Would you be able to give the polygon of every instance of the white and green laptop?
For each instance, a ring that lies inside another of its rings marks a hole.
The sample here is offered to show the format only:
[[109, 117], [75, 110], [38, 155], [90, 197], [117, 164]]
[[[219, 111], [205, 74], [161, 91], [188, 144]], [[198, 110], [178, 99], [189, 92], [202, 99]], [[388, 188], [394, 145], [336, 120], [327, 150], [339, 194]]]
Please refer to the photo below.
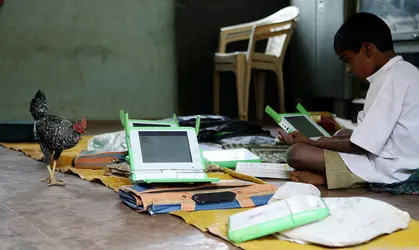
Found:
[[297, 130], [311, 139], [316, 140], [322, 137], [330, 137], [330, 134], [315, 122], [301, 104], [297, 104], [297, 109], [301, 113], [295, 113], [279, 114], [268, 105], [265, 109], [265, 112], [287, 133], [291, 133]]
[[324, 219], [329, 215], [329, 209], [320, 197], [312, 195], [306, 195], [302, 196], [297, 196], [241, 212], [230, 216], [228, 220], [228, 238], [235, 243], [240, 243], [283, 231]]
[[[204, 159], [198, 143], [197, 134], [199, 130], [199, 124], [200, 118], [198, 115], [196, 124], [196, 128], [189, 127], [169, 126], [155, 126], [151, 125], [145, 126], [138, 126], [124, 125], [128, 152], [127, 162], [129, 162], [131, 170], [131, 181], [136, 184], [143, 183], [189, 183], [218, 182], [219, 178], [208, 178]], [[125, 119], [126, 125], [132, 121]]]

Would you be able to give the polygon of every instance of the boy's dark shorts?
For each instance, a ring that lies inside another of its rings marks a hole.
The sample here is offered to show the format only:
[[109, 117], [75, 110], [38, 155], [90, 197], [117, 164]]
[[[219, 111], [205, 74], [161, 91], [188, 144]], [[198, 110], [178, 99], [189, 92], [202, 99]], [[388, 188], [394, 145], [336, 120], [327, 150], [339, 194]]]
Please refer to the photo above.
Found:
[[342, 159], [338, 152], [324, 149], [323, 151], [324, 153], [325, 169], [327, 184], [328, 189], [336, 189], [353, 188], [357, 188], [366, 187], [368, 183], [364, 180], [351, 172], [348, 168], [345, 163]]

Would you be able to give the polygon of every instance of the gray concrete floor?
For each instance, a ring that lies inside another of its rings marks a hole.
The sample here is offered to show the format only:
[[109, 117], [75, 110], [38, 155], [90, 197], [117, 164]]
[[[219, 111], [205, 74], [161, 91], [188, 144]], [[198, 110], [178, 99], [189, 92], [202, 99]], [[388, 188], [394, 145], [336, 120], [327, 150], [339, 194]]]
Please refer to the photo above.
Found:
[[48, 187], [39, 180], [48, 176], [47, 168], [42, 164], [18, 152], [5, 149], [0, 147], [0, 249], [85, 249], [213, 249], [237, 249], [231, 245], [210, 235], [202, 233], [179, 218], [169, 215], [162, 215], [152, 216], [145, 214], [138, 214], [121, 203], [116, 193], [100, 184], [88, 182], [72, 175], [57, 173], [57, 177], [68, 184], [64, 187]]
[[[72, 175], [57, 173], [58, 178], [68, 183], [65, 187], [49, 187], [39, 181], [48, 175], [48, 171], [44, 165], [18, 152], [5, 149], [0, 147], [0, 249], [145, 249], [236, 249], [234, 246], [210, 235], [203, 233], [174, 216], [166, 215], [151, 216], [146, 214], [138, 214], [121, 203], [116, 193], [100, 184], [88, 182]], [[418, 197], [402, 196], [397, 197], [389, 194], [378, 194], [363, 190], [328, 191], [322, 188], [323, 195], [331, 197], [340, 196], [364, 196], [382, 200], [410, 213], [413, 218], [419, 219], [419, 201]], [[100, 133], [119, 130], [120, 124], [115, 124], [96, 128], [90, 126], [89, 133]]]

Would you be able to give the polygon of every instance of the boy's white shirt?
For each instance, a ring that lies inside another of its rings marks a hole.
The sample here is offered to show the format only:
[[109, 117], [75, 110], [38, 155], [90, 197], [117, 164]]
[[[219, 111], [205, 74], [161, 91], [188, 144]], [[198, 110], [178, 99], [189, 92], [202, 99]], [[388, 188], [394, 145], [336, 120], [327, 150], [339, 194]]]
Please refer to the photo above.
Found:
[[414, 170], [419, 168], [419, 70], [411, 64], [404, 61], [401, 56], [394, 57], [379, 70], [367, 79], [370, 83], [363, 110], [358, 114], [358, 125], [351, 136], [350, 141], [368, 151], [367, 155], [340, 153], [340, 155], [352, 173], [371, 183], [392, 183], [407, 180]]

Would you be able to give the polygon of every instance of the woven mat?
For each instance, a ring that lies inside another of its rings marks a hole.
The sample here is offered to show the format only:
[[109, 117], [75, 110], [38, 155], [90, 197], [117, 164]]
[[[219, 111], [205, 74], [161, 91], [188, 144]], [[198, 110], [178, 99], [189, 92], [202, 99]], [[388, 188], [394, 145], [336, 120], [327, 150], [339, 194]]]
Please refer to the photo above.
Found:
[[[87, 149], [87, 144], [91, 136], [84, 136], [77, 146], [70, 150], [64, 151], [57, 164], [57, 170], [64, 173], [72, 173], [87, 181], [100, 181], [106, 186], [116, 191], [123, 185], [129, 185], [131, 184], [128, 178], [113, 176], [104, 176], [105, 170], [96, 170], [76, 169], [71, 167], [73, 158], [80, 153], [81, 150]], [[214, 210], [191, 212], [175, 212], [170, 214], [180, 217], [188, 223], [194, 226], [204, 232], [209, 232], [227, 241], [227, 227], [228, 217], [233, 214], [247, 209], [230, 209], [228, 210]], [[408, 229], [389, 235], [381, 237], [355, 249], [419, 249], [419, 221], [412, 220]], [[270, 236], [235, 245], [243, 249], [261, 250], [280, 249], [321, 249], [320, 247], [311, 245], [302, 245], [278, 240]], [[36, 160], [41, 160], [43, 156], [38, 144], [34, 143], [0, 143], [4, 147], [22, 152], [26, 155]], [[209, 174], [210, 177], [216, 177], [222, 179], [236, 179], [233, 177], [241, 177], [231, 170], [226, 173], [219, 173]], [[256, 178], [250, 181], [260, 182]]]

